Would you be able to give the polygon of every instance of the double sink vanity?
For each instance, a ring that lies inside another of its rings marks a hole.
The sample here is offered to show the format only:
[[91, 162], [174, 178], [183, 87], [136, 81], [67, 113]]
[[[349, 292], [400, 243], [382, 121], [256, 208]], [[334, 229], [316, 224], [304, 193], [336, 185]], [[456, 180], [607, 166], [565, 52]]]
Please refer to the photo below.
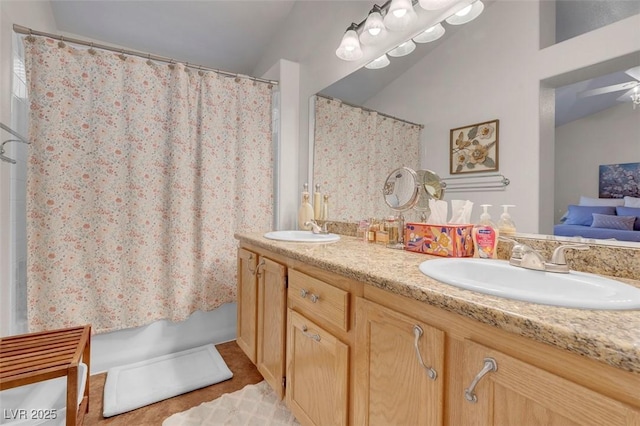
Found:
[[[238, 317], [237, 342], [272, 387], [303, 425], [492, 425], [640, 425], [640, 306], [628, 304], [640, 287], [640, 281], [622, 277], [611, 279], [583, 273], [556, 274], [519, 268], [502, 261], [442, 258], [369, 244], [353, 237], [333, 234], [309, 237], [310, 241], [290, 241], [307, 237], [310, 233], [292, 235], [253, 233], [238, 233]], [[536, 292], [534, 275], [543, 277]], [[525, 289], [521, 295], [508, 293], [515, 288]], [[588, 292], [575, 291], [584, 285]], [[482, 288], [464, 286], [471, 283]]]

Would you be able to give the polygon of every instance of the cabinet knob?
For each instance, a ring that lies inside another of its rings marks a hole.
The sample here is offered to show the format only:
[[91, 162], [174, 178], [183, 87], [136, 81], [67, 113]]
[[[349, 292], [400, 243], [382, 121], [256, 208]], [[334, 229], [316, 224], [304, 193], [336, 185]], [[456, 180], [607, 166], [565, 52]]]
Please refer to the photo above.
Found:
[[437, 377], [437, 372], [433, 368], [426, 365], [423, 360], [420, 351], [418, 344], [420, 338], [424, 333], [422, 329], [419, 325], [414, 325], [413, 329], [415, 338], [414, 341], [414, 346], [419, 363], [426, 371], [430, 379], [435, 380]]
[[304, 288], [300, 290], [300, 295], [302, 298], [306, 298], [306, 297], [308, 293], [308, 291]]
[[311, 294], [310, 299], [312, 303], [316, 303], [320, 298], [319, 296], [315, 294]]
[[465, 391], [464, 395], [466, 400], [472, 403], [477, 403], [477, 397], [474, 391], [478, 383], [484, 376], [490, 372], [497, 371], [497, 364], [494, 358], [484, 358], [484, 365], [482, 369], [475, 377], [470, 385]]

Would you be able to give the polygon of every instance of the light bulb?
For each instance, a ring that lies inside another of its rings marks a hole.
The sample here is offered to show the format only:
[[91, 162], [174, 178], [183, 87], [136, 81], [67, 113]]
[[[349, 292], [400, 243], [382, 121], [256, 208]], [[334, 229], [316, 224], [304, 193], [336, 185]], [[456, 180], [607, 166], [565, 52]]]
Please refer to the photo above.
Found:
[[407, 11], [406, 9], [397, 9], [392, 12], [395, 17], [400, 18], [401, 18], [406, 15]]
[[388, 52], [388, 55], [395, 57], [399, 57], [404, 56], [409, 54], [414, 51], [416, 47], [415, 43], [411, 40], [407, 40], [395, 48]]
[[481, 0], [477, 0], [472, 3], [466, 6], [449, 17], [446, 20], [447, 23], [453, 25], [459, 25], [467, 23], [471, 21], [480, 15], [484, 9], [484, 5]]
[[365, 44], [372, 45], [383, 39], [386, 35], [386, 29], [378, 6], [374, 6], [374, 7], [369, 14], [366, 20], [360, 36], [360, 43]]
[[344, 35], [340, 45], [336, 51], [336, 55], [341, 59], [348, 61], [353, 61], [362, 58], [363, 54], [360, 45], [359, 39], [355, 29], [357, 25], [352, 24], [349, 28]]
[[388, 58], [386, 54], [385, 54], [380, 57], [372, 61], [366, 65], [365, 64], [365, 68], [372, 69], [378, 69], [383, 68], [389, 65], [390, 64], [390, 60]]
[[415, 11], [411, 0], [392, 0], [386, 15], [385, 16], [383, 21], [386, 28], [392, 31], [403, 31], [410, 27], [417, 19], [417, 15]]
[[434, 25], [426, 30], [422, 33], [413, 38], [413, 41], [419, 43], [426, 43], [435, 41], [442, 37], [445, 32], [445, 28], [439, 23]]
[[454, 14], [457, 16], [462, 17], [467, 15], [471, 10], [473, 6], [472, 5], [468, 5], [468, 6], [459, 11]]

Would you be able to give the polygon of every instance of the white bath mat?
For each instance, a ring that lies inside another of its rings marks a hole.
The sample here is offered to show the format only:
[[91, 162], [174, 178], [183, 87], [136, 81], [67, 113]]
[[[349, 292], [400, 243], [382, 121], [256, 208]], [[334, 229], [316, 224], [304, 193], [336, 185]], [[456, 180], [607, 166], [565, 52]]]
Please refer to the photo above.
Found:
[[214, 345], [207, 345], [123, 366], [113, 368], [108, 370], [107, 377], [104, 388], [103, 417], [109, 417], [129, 411], [178, 395], [220, 382], [231, 378], [233, 375]]
[[293, 415], [266, 382], [264, 381], [254, 385], [247, 385], [242, 389], [235, 392], [223, 395], [213, 401], [207, 402], [183, 412], [175, 414], [164, 420], [162, 426], [220, 426], [224, 425], [235, 426], [298, 426], [299, 424]]

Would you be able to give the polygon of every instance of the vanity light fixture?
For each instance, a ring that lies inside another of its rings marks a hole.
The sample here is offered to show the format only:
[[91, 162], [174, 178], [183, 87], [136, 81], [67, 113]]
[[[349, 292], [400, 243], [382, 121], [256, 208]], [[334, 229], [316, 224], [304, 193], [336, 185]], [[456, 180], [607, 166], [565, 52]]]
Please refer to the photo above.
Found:
[[445, 28], [443, 27], [441, 23], [437, 23], [437, 24], [429, 28], [412, 39], [415, 43], [425, 43], [432, 42], [439, 39], [443, 36], [445, 32]]
[[[374, 46], [384, 39], [389, 31], [406, 31], [415, 34], [416, 28], [412, 28], [419, 17], [414, 9], [414, 4], [420, 4], [421, 8], [428, 10], [448, 9], [457, 11], [444, 20], [451, 25], [461, 25], [474, 19], [482, 13], [484, 6], [481, 0], [388, 0], [383, 4], [373, 6], [366, 19], [359, 23], [352, 23], [346, 31], [338, 48], [335, 53], [339, 58], [348, 61], [355, 61], [361, 59], [364, 55], [361, 45]], [[437, 22], [430, 27], [386, 53], [391, 56], [397, 57], [407, 55], [416, 49], [415, 43], [426, 43], [434, 41], [444, 36], [445, 30], [441, 22]], [[388, 65], [389, 58], [384, 55], [368, 63], [367, 68], [375, 69], [382, 68]]]
[[632, 101], [634, 111], [638, 105], [639, 107], [640, 105], [640, 93], [639, 88], [640, 84], [639, 84], [637, 85], [636, 85], [633, 92], [630, 96], [630, 97]]
[[358, 60], [358, 59], [362, 58], [363, 54], [357, 33], [357, 24], [352, 23], [345, 33], [343, 37], [340, 45], [336, 51], [336, 55], [341, 59], [348, 61]]
[[365, 64], [365, 68], [372, 69], [380, 69], [385, 67], [389, 65], [390, 61], [386, 54], [383, 54], [382, 56], [372, 61], [366, 65]]
[[374, 5], [367, 18], [359, 38], [362, 44], [374, 44], [383, 39], [386, 35], [387, 31], [382, 19], [381, 10], [378, 5]]
[[396, 57], [401, 57], [409, 54], [415, 50], [416, 46], [414, 42], [410, 39], [409, 39], [387, 53], [389, 56]]
[[484, 9], [484, 5], [481, 0], [476, 0], [476, 1], [468, 5], [446, 19], [446, 22], [451, 25], [461, 25], [469, 22], [475, 19], [481, 14]]
[[402, 31], [408, 29], [417, 19], [417, 15], [415, 11], [411, 0], [392, 0], [383, 21], [387, 29], [391, 31]]

